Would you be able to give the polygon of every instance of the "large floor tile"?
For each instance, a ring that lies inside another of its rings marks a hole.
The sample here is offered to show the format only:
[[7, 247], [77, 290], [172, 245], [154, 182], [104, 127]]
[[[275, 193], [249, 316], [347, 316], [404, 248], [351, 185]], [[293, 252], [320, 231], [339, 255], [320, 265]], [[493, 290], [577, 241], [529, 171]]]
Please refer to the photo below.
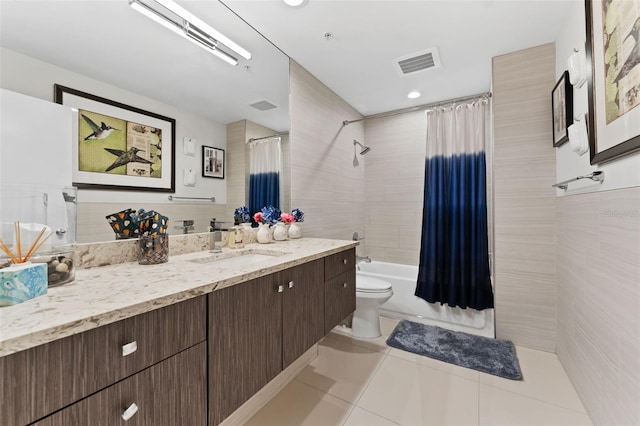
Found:
[[479, 372], [480, 383], [496, 387], [505, 390], [534, 398], [555, 405], [584, 413], [586, 412], [577, 394], [566, 373], [555, 354], [522, 347], [516, 347], [519, 361], [523, 376], [523, 380], [519, 381], [505, 379]]
[[355, 407], [347, 420], [344, 424], [344, 426], [393, 426], [398, 424], [358, 407]]
[[586, 414], [543, 402], [536, 399], [486, 385], [480, 384], [480, 425], [489, 425], [494, 426], [501, 425], [516, 426], [520, 425], [543, 426], [571, 426], [575, 425], [588, 426], [592, 424], [589, 418]]
[[342, 341], [329, 334], [319, 346], [319, 356], [297, 376], [297, 380], [349, 402], [355, 403], [357, 401], [385, 357], [384, 354], [367, 349], [349, 342]]
[[341, 399], [334, 397], [295, 380], [290, 383], [273, 399], [245, 424], [249, 426], [328, 426], [341, 425], [346, 421], [354, 407]]
[[357, 406], [403, 425], [461, 425], [478, 424], [478, 383], [441, 371], [398, 358], [387, 356], [357, 404]]
[[472, 381], [478, 382], [479, 378], [479, 372], [475, 370], [440, 361], [435, 359], [394, 348], [391, 348], [388, 355], [416, 363], [423, 366], [433, 368], [447, 373], [456, 375]]

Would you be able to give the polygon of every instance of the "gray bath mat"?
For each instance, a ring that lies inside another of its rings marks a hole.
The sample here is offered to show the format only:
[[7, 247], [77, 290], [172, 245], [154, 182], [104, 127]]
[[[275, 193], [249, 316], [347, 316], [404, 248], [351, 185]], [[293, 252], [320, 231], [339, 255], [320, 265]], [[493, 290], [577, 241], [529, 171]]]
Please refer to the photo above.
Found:
[[514, 346], [511, 341], [495, 339], [473, 335], [466, 333], [447, 330], [436, 326], [431, 326], [408, 321], [403, 319], [396, 327], [387, 340], [387, 344], [392, 347], [439, 360], [512, 380], [522, 380], [522, 375]]

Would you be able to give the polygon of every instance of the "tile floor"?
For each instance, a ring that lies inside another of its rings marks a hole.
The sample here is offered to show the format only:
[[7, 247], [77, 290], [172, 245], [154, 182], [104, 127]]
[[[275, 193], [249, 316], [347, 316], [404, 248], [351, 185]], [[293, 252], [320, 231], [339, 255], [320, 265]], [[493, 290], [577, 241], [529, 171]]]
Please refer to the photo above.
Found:
[[316, 426], [443, 425], [591, 425], [590, 420], [556, 355], [522, 347], [516, 347], [524, 381], [514, 381], [505, 379], [391, 348], [385, 344], [386, 338], [393, 330], [398, 321], [381, 317], [383, 337], [366, 341], [351, 339], [346, 328], [337, 328], [320, 343], [318, 357], [246, 424], [260, 426], [311, 425]]

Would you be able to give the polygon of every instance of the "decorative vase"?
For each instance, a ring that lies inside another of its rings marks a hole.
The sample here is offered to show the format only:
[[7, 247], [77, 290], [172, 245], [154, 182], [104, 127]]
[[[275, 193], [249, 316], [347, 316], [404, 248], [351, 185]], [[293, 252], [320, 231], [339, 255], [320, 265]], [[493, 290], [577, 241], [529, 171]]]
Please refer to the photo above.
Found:
[[288, 232], [288, 237], [291, 239], [297, 239], [301, 237], [301, 229], [297, 222], [292, 222], [290, 226]]
[[257, 238], [258, 243], [265, 244], [270, 242], [271, 240], [271, 235], [268, 224], [260, 223], [259, 226], [256, 238]]
[[274, 234], [274, 239], [277, 241], [283, 241], [287, 239], [287, 229], [285, 223], [281, 222], [277, 222], [275, 227]]

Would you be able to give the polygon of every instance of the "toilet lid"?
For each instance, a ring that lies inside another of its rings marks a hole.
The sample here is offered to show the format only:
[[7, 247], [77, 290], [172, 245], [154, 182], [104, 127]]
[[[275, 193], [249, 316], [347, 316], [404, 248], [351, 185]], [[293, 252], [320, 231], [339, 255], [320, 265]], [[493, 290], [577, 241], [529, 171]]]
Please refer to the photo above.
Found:
[[386, 281], [376, 278], [365, 276], [356, 275], [356, 291], [361, 292], [371, 293], [375, 293], [386, 292], [392, 289], [392, 287], [390, 283]]

